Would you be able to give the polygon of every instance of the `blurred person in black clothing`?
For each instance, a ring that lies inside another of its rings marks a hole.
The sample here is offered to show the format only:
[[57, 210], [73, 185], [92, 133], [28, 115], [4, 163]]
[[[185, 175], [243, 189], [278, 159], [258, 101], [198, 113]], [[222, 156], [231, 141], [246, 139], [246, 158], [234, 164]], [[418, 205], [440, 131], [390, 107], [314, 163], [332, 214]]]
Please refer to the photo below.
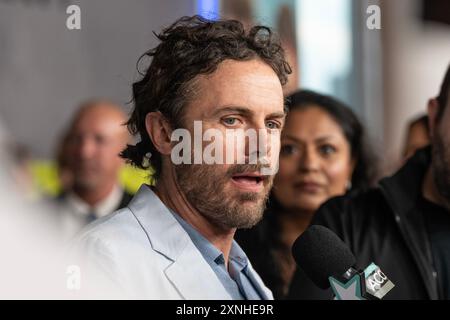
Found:
[[[392, 176], [381, 180], [378, 187], [356, 195], [349, 195], [332, 199], [320, 208], [313, 219], [312, 224], [325, 226], [332, 230], [347, 244], [354, 254], [360, 267], [365, 267], [372, 262], [376, 263], [395, 285], [384, 299], [450, 299], [450, 293], [450, 105], [449, 97], [450, 83], [450, 65], [437, 98], [431, 100], [428, 106], [429, 125], [431, 136], [431, 146], [420, 150], [396, 173]], [[331, 290], [322, 290], [313, 285], [299, 268], [292, 282], [289, 298], [296, 299], [329, 299], [333, 296]]]
[[262, 222], [252, 229], [239, 231], [237, 239], [249, 256], [255, 268], [278, 299], [285, 297], [295, 270], [295, 263], [291, 255], [291, 247], [295, 239], [306, 229], [319, 206], [331, 197], [344, 194], [354, 188], [367, 188], [374, 179], [375, 172], [372, 160], [368, 153], [364, 137], [364, 130], [358, 119], [348, 107], [333, 98], [309, 91], [298, 91], [287, 98], [289, 110], [285, 126], [282, 132], [279, 170], [275, 178], [270, 200]]

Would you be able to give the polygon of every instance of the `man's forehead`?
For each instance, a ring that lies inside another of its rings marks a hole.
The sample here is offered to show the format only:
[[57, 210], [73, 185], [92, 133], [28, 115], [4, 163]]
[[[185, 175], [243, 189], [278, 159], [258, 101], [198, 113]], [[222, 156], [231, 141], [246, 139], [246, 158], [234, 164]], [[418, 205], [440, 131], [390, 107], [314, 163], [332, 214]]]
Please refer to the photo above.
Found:
[[242, 83], [246, 83], [250, 85], [265, 87], [263, 86], [272, 86], [281, 88], [281, 84], [279, 79], [274, 70], [264, 62], [260, 60], [255, 59], [253, 60], [244, 61], [226, 60], [219, 64], [214, 72], [210, 74], [206, 74], [199, 77], [201, 82], [203, 79], [204, 85], [210, 84], [213, 88], [218, 85], [225, 84], [231, 85], [237, 82]]
[[251, 109], [257, 111], [263, 111], [272, 112], [284, 110], [284, 103], [281, 83], [273, 70], [268, 66], [251, 71], [245, 67], [241, 70], [234, 67], [227, 70], [223, 68], [211, 75], [200, 77], [195, 84], [197, 93], [194, 100], [197, 100], [198, 106], [208, 108], [210, 112], [230, 106], [234, 106]]
[[258, 99], [254, 97], [241, 95], [240, 97], [227, 98], [229, 97], [221, 98], [220, 96], [216, 96], [212, 99], [208, 99], [203, 102], [201, 107], [197, 108], [196, 109], [206, 116], [217, 116], [223, 114], [239, 114], [251, 117], [263, 114], [275, 114], [284, 115], [285, 111], [283, 101], [282, 99], [278, 100], [272, 99], [272, 101], [263, 97], [265, 99]]
[[125, 120], [119, 117], [104, 114], [105, 116], [92, 117], [90, 116], [80, 117], [74, 124], [71, 131], [78, 134], [83, 133], [96, 134], [104, 136], [110, 136], [123, 133], [127, 131], [124, 122]]

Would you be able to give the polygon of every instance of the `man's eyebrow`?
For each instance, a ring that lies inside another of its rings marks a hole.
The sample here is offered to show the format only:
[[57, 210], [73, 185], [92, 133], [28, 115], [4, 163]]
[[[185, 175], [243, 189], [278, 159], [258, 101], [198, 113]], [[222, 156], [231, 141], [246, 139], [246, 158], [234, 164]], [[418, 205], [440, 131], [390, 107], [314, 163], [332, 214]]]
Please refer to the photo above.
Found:
[[214, 115], [218, 115], [218, 114], [231, 112], [240, 114], [246, 116], [250, 116], [254, 114], [253, 110], [250, 109], [246, 107], [238, 106], [226, 106], [224, 107], [220, 107], [212, 114]]
[[[246, 107], [236, 106], [225, 106], [227, 107], [223, 107], [216, 110], [213, 115], [217, 115], [222, 113], [231, 112], [240, 114], [246, 116], [250, 116], [254, 115], [254, 111], [253, 110]], [[267, 118], [272, 118], [270, 119], [277, 118], [285, 118], [287, 113], [285, 112], [275, 112], [268, 115]]]
[[274, 112], [276, 113], [272, 113], [267, 116], [267, 118], [272, 118], [270, 119], [279, 118], [285, 118], [287, 114], [284, 112]]

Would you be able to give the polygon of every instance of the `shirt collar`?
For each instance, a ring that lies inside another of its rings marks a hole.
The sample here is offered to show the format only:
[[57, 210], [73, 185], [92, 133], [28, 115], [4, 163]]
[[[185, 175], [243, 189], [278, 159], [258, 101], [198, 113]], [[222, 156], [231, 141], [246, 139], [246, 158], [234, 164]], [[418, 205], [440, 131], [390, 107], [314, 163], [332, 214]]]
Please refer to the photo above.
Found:
[[[191, 225], [182, 218], [178, 214], [171, 210], [170, 211], [188, 234], [194, 244], [199, 250], [206, 260], [213, 261], [218, 264], [225, 264], [223, 253], [219, 250], [208, 240], [202, 235]], [[241, 271], [248, 266], [248, 259], [241, 247], [237, 243], [234, 239], [230, 251], [229, 260], [235, 262], [239, 267]]]
[[76, 214], [82, 215], [86, 215], [90, 213], [94, 213], [98, 218], [102, 217], [115, 211], [118, 207], [122, 199], [122, 195], [123, 191], [119, 186], [115, 185], [113, 189], [106, 198], [102, 200], [92, 207], [84, 201], [73, 192], [69, 192], [67, 195], [67, 201], [69, 205]]
[[244, 251], [243, 250], [235, 240], [233, 240], [232, 246], [230, 252], [230, 259], [234, 261], [241, 269], [241, 270], [246, 268], [248, 264], [248, 259]]

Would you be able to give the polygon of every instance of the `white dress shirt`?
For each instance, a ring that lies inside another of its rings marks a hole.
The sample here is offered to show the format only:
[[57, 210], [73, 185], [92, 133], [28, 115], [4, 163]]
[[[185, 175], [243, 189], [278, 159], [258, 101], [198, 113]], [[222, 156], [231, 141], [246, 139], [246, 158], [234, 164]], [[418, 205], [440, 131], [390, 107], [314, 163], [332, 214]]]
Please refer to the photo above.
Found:
[[77, 233], [87, 224], [88, 214], [94, 214], [96, 218], [101, 218], [117, 210], [121, 202], [123, 195], [123, 189], [116, 185], [112, 190], [108, 196], [93, 206], [88, 204], [73, 192], [69, 192], [60, 203], [59, 207], [61, 220], [61, 230], [64, 234], [64, 238], [68, 240], [72, 238]]

